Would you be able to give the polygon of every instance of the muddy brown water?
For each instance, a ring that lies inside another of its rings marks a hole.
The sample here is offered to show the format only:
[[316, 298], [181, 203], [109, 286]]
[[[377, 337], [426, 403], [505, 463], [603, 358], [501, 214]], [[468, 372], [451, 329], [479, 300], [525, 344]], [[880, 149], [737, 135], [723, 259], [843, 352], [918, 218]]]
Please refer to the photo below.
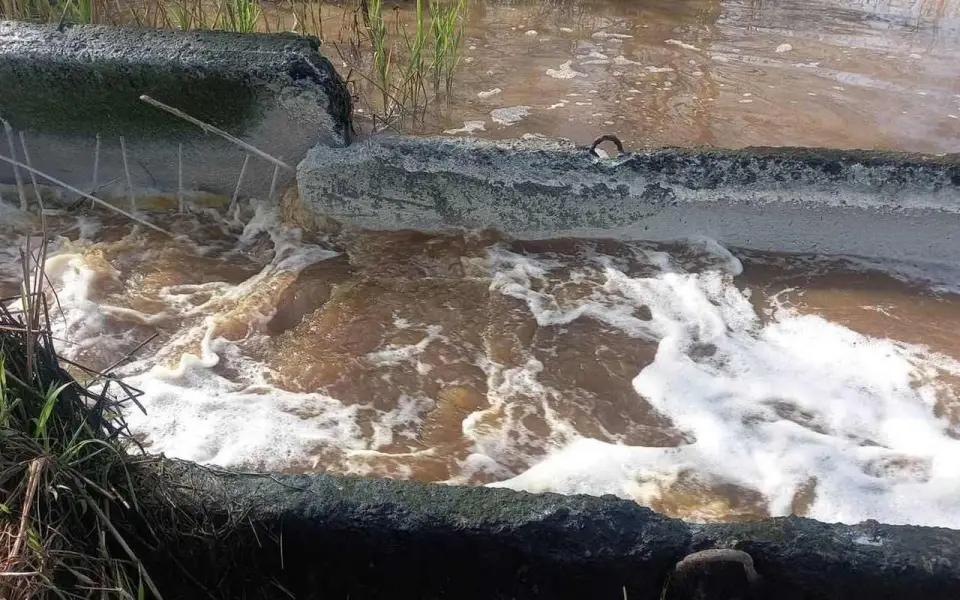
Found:
[[[442, 103], [420, 132], [502, 138], [531, 134], [566, 137], [585, 144], [605, 133], [617, 134], [628, 147], [789, 145], [853, 148], [892, 148], [926, 152], [956, 152], [960, 125], [960, 3], [953, 0], [844, 1], [840, 0], [647, 0], [641, 1], [591, 0], [580, 2], [470, 2], [460, 71], [449, 103]], [[331, 10], [326, 30], [327, 52], [336, 62], [335, 33], [340, 13]], [[400, 3], [398, 9], [410, 23], [411, 3]]]
[[[960, 301], [952, 290], [854, 259], [774, 254], [724, 248], [702, 239], [672, 244], [566, 239], [518, 242], [490, 230], [440, 236], [408, 231], [387, 233], [344, 230], [334, 235], [304, 232], [272, 215], [249, 212], [233, 223], [212, 213], [155, 217], [178, 238], [132, 230], [127, 221], [104, 215], [49, 217], [48, 230], [57, 234], [48, 268], [63, 314], [55, 324], [62, 352], [97, 370], [114, 364], [154, 335], [127, 371], [147, 393], [148, 415], [133, 423], [140, 438], [150, 448], [202, 461], [293, 472], [331, 472], [481, 485], [517, 478], [578, 439], [597, 440], [618, 447], [668, 450], [691, 446], [700, 435], [644, 396], [634, 380], [657, 360], [663, 341], [691, 334], [677, 361], [701, 364], [719, 381], [729, 360], [767, 360], [768, 350], [741, 348], [725, 331], [752, 339], [784, 319], [817, 316], [856, 337], [845, 351], [874, 342], [914, 345], [937, 361], [917, 360], [916, 383], [929, 386], [934, 396], [913, 398], [944, 440], [960, 439], [959, 358]], [[771, 500], [762, 490], [699, 471], [695, 462], [617, 491], [671, 515], [703, 520], [754, 518], [771, 514]], [[873, 436], [884, 436], [884, 415], [865, 432], [847, 431], [802, 399], [804, 377], [835, 377], [814, 369], [784, 380], [784, 390], [763, 393], [759, 402], [769, 413], [735, 412], [721, 417], [745, 423], [791, 423], [828, 438], [862, 435], [856, 446], [878, 446], [889, 452], [859, 465], [877, 478], [930, 477], [932, 458], [919, 450], [915, 457]], [[175, 395], [196, 386], [209, 391], [209, 377], [228, 383], [225, 389], [205, 392], [203, 414], [213, 429], [192, 431], [180, 400], [149, 393], [164, 380], [149, 368], [182, 369], [184, 355], [205, 356], [204, 340], [221, 340], [216, 363], [207, 365], [199, 379], [185, 378]], [[297, 419], [290, 438], [304, 438], [294, 446], [257, 439], [257, 428], [233, 432], [229, 412], [277, 393], [289, 398], [257, 417], [267, 422], [281, 414]], [[813, 461], [793, 493], [790, 511], [804, 515], [815, 498], [819, 469]], [[13, 295], [18, 290], [17, 261], [11, 252], [0, 271], [0, 294]], [[870, 385], [854, 371], [843, 373], [840, 388]], [[311, 439], [311, 428], [325, 431], [333, 427], [341, 434]], [[12, 248], [24, 240], [8, 231], [6, 245]], [[811, 344], [804, 352], [818, 352], [815, 328]], [[829, 401], [858, 403], [841, 395]]]

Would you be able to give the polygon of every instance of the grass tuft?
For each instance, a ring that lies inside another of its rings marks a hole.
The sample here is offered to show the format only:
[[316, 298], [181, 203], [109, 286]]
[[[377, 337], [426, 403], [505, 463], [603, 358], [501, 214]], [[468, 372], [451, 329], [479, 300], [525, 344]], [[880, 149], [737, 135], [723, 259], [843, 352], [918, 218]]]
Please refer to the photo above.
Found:
[[440, 86], [442, 82], [447, 93], [451, 92], [453, 76], [459, 64], [461, 46], [464, 29], [463, 16], [466, 8], [464, 0], [431, 0], [431, 13], [432, 17], [431, 30], [434, 42], [434, 50], [432, 68], [434, 75], [434, 82], [435, 94], [439, 95]]
[[256, 31], [261, 17], [263, 13], [258, 0], [223, 0], [219, 5], [218, 16], [218, 28], [241, 33], [250, 33]]
[[[155, 459], [146, 458], [132, 439], [122, 417], [123, 404], [137, 401], [138, 392], [123, 382], [86, 370], [58, 356], [54, 345], [43, 265], [46, 257], [45, 243], [34, 255], [29, 247], [22, 252], [23, 282], [20, 297], [0, 299], [0, 598], [15, 600], [51, 596], [67, 598], [119, 597], [126, 598], [162, 597], [134, 549], [145, 545], [137, 532], [150, 523], [149, 513], [142, 511], [137, 490], [148, 489], [138, 484], [140, 468]], [[67, 364], [86, 380], [81, 383], [62, 365]]]

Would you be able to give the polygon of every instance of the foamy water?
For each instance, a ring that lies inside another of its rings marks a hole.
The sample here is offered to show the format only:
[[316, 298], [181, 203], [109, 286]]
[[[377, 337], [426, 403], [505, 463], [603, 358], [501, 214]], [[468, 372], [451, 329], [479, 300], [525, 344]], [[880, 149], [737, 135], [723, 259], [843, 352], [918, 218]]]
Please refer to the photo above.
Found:
[[[612, 494], [636, 500], [664, 513], [700, 521], [801, 514], [827, 521], [855, 522], [870, 518], [887, 522], [960, 526], [959, 356], [950, 336], [924, 335], [919, 314], [935, 315], [947, 330], [960, 319], [952, 288], [956, 271], [898, 267], [885, 276], [876, 263], [765, 255], [726, 249], [713, 240], [691, 239], [668, 245], [580, 241], [517, 243], [483, 231], [449, 236], [347, 232], [329, 239], [281, 224], [276, 211], [256, 204], [229, 221], [213, 213], [157, 217], [181, 235], [172, 241], [105, 217], [53, 218], [64, 235], [53, 243], [47, 269], [62, 311], [53, 322], [63, 355], [103, 369], [154, 335], [158, 336], [115, 372], [142, 391], [146, 415], [130, 408], [128, 422], [151, 452], [230, 467], [384, 476], [567, 493]], [[0, 253], [0, 290], [16, 290], [19, 234], [7, 232]], [[841, 267], [848, 275], [829, 279]]]

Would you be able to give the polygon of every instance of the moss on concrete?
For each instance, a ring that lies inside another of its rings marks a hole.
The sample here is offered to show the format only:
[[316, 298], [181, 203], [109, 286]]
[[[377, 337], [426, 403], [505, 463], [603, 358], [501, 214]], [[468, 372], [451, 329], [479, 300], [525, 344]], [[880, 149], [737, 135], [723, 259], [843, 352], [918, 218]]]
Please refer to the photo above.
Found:
[[247, 125], [260, 117], [257, 95], [246, 82], [214, 73], [180, 71], [175, 65], [167, 66], [110, 61], [83, 63], [61, 58], [6, 57], [0, 64], [0, 113], [16, 130], [89, 136], [99, 134], [106, 136], [122, 135], [134, 138], [203, 135], [199, 128], [139, 100], [140, 94], [147, 94], [201, 120], [236, 134], [242, 134]]
[[[0, 22], [0, 115], [20, 130], [58, 135], [122, 135], [134, 138], [206, 135], [198, 128], [139, 100], [143, 93], [241, 137], [273, 108], [278, 91], [289, 86], [317, 86], [333, 90], [338, 82], [330, 63], [318, 54], [317, 39], [286, 34], [234, 34], [226, 32], [179, 32], [133, 27], [69, 26], [60, 31], [54, 25]], [[332, 120], [349, 118], [349, 104], [338, 97], [329, 102]]]
[[166, 461], [162, 471], [184, 491], [178, 508], [214, 528], [233, 523], [227, 537], [170, 539], [170, 545], [143, 553], [153, 573], [169, 571], [168, 590], [173, 597], [205, 596], [194, 582], [184, 580], [170, 563], [171, 554], [187, 560], [207, 590], [215, 590], [217, 598], [357, 598], [385, 600], [547, 598], [551, 600], [628, 597], [632, 600], [663, 600], [661, 593], [677, 562], [695, 551], [712, 548], [739, 549], [749, 553], [761, 578], [759, 586], [744, 586], [743, 569], [703, 568], [689, 574], [687, 584], [671, 578], [667, 600], [755, 598], [789, 600], [869, 598], [951, 600], [960, 596], [960, 532], [937, 528], [883, 525], [871, 521], [858, 525], [829, 524], [795, 517], [740, 523], [695, 525], [663, 517], [633, 502], [612, 497], [572, 496], [323, 475], [251, 475], [209, 470], [177, 461]]

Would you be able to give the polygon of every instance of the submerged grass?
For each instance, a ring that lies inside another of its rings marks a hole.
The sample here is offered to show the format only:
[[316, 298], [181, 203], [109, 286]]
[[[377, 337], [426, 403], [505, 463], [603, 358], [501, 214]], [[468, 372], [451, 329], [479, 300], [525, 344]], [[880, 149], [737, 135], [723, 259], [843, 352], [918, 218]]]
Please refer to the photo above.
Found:
[[221, 27], [215, 27], [242, 33], [250, 33], [255, 31], [262, 15], [262, 10], [258, 0], [226, 0], [221, 4], [222, 10], [220, 13], [223, 23]]
[[[0, 18], [16, 20], [81, 23], [124, 24], [188, 30], [217, 29], [244, 33], [289, 31], [316, 36], [333, 46], [347, 69], [346, 77], [366, 115], [373, 117], [375, 131], [387, 128], [400, 129], [424, 122], [430, 106], [439, 106], [443, 95], [450, 97], [460, 60], [467, 0], [416, 0], [411, 14], [384, 0], [346, 0], [342, 3], [313, 0], [280, 0], [276, 3], [262, 4], [260, 0], [146, 0], [140, 3], [121, 0], [0, 0]], [[341, 13], [334, 21], [339, 30], [324, 32], [324, 14]], [[434, 93], [431, 99], [426, 92], [431, 86]]]
[[[415, 0], [412, 22], [403, 19], [399, 10], [392, 28], [386, 24], [384, 0], [357, 0], [354, 17], [342, 20], [352, 26], [345, 42], [343, 34], [335, 47], [349, 70], [348, 81], [355, 72], [366, 85], [376, 90], [376, 94], [358, 97], [366, 110], [380, 119], [374, 130], [389, 128], [402, 130], [405, 125], [423, 123], [431, 101], [436, 106], [441, 99], [441, 89], [449, 96], [452, 92], [454, 76], [458, 67], [463, 35], [467, 0]], [[433, 100], [426, 92], [432, 79]], [[379, 102], [373, 104], [374, 95]]]
[[434, 42], [433, 64], [435, 93], [439, 95], [440, 85], [442, 81], [446, 91], [450, 94], [454, 73], [459, 65], [461, 44], [464, 30], [463, 15], [466, 9], [465, 0], [431, 0], [432, 25], [431, 30]]
[[[43, 268], [47, 251], [44, 243], [36, 253], [22, 250], [23, 282], [20, 297], [0, 299], [0, 598], [11, 600], [48, 597], [71, 598], [158, 598], [162, 596], [133, 548], [144, 547], [141, 528], [151, 529], [149, 512], [142, 510], [140, 489], [157, 489], [155, 481], [149, 488], [142, 485], [141, 468], [153, 459], [127, 451], [135, 445], [122, 418], [122, 404], [137, 401], [138, 392], [121, 381], [83, 369], [58, 356], [51, 331], [51, 320]], [[70, 364], [88, 380], [81, 383], [61, 365]]]

